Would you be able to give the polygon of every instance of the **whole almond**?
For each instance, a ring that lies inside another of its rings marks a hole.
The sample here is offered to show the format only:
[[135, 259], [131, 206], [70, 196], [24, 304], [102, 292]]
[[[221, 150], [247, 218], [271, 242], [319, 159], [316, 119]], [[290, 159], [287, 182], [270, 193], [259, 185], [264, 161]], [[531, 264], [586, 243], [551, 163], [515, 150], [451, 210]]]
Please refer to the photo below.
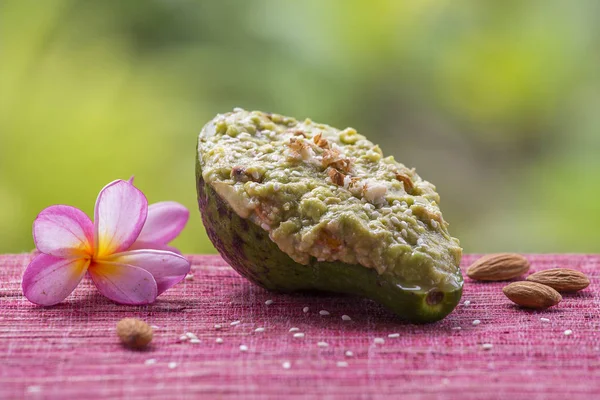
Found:
[[482, 257], [476, 261], [468, 268], [467, 275], [472, 279], [486, 281], [499, 281], [512, 279], [520, 276], [529, 270], [530, 265], [527, 259], [520, 254], [510, 253], [500, 253], [487, 255]]
[[562, 268], [552, 268], [554, 269], [543, 270], [530, 275], [526, 278], [528, 281], [535, 282], [549, 286], [560, 292], [575, 292], [586, 288], [591, 283], [585, 274], [575, 270]]
[[136, 349], [140, 349], [146, 347], [151, 341], [153, 337], [153, 330], [146, 322], [133, 318], [124, 318], [117, 323], [116, 332], [121, 341], [125, 346]]
[[557, 291], [550, 287], [539, 283], [524, 281], [518, 281], [510, 284], [503, 288], [503, 292], [510, 300], [519, 305], [524, 307], [538, 309], [548, 308], [557, 304], [563, 299]]

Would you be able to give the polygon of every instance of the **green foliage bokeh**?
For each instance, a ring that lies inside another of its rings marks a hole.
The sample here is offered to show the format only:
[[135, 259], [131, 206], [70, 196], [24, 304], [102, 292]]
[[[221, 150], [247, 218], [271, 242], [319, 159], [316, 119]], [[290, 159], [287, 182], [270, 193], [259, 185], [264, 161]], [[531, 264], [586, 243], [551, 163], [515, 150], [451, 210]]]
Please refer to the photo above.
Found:
[[493, 2], [435, 0], [417, 1], [306, 0], [141, 1], [11, 0], [0, 2], [0, 253], [32, 250], [31, 223], [40, 210], [52, 204], [72, 204], [91, 214], [98, 191], [109, 181], [133, 176], [150, 201], [176, 200], [191, 208], [190, 224], [175, 244], [188, 253], [214, 252], [201, 225], [195, 197], [194, 162], [197, 133], [209, 118], [238, 106], [309, 118], [341, 128], [351, 125], [380, 144], [383, 149], [433, 182], [441, 193], [443, 213], [467, 252], [509, 251], [538, 252], [598, 252], [600, 235], [600, 132], [600, 3], [595, 1], [515, 1]]

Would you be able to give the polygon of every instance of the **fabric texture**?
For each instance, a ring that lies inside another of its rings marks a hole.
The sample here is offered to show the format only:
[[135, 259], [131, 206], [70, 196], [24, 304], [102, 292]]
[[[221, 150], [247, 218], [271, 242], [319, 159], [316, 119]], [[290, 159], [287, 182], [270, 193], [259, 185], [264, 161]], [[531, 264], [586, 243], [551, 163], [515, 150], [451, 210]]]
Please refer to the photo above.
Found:
[[[600, 255], [528, 255], [533, 271], [563, 266], [583, 271], [590, 277], [591, 286], [576, 295], [565, 295], [559, 306], [543, 311], [529, 311], [516, 307], [501, 292], [505, 283], [478, 283], [466, 278], [462, 303], [443, 321], [426, 325], [409, 325], [371, 301], [351, 297], [316, 294], [285, 295], [267, 292], [240, 277], [218, 256], [188, 256], [192, 263], [193, 280], [184, 280], [148, 306], [117, 305], [99, 294], [87, 277], [63, 303], [46, 309], [32, 304], [21, 294], [21, 275], [33, 255], [0, 255], [0, 399], [75, 398], [216, 398], [255, 399], [270, 398], [377, 399], [381, 398], [466, 399], [588, 399], [600, 397]], [[152, 344], [146, 351], [131, 351], [120, 345], [115, 332], [115, 324], [124, 317], [137, 317], [156, 327]], [[187, 332], [195, 334], [201, 343], [180, 342], [179, 337]], [[478, 257], [470, 254], [462, 259], [465, 267]], [[319, 310], [327, 310], [331, 315], [320, 315]]]

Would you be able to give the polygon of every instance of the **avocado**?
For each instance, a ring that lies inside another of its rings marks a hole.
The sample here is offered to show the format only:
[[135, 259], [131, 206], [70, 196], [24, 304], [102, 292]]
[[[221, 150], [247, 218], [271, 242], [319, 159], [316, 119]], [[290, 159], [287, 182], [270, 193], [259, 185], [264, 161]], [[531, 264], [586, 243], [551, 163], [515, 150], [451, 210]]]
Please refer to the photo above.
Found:
[[210, 239], [225, 260], [240, 274], [256, 284], [270, 290], [283, 292], [318, 291], [356, 295], [372, 299], [410, 322], [432, 322], [443, 318], [453, 310], [460, 300], [463, 282], [459, 267], [462, 250], [457, 239], [450, 236], [439, 208], [439, 197], [433, 185], [391, 157], [385, 157], [378, 147], [351, 128], [341, 130], [307, 120], [301, 122], [282, 115], [236, 109], [232, 112], [218, 115], [203, 128], [199, 136], [196, 169], [198, 200], [204, 225]]

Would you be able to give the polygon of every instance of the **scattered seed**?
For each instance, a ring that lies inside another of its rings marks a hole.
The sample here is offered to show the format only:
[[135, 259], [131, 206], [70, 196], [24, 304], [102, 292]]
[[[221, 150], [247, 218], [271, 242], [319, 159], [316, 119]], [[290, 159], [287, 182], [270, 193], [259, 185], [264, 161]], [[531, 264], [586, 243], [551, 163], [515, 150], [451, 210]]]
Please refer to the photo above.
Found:
[[215, 324], [214, 327], [214, 329], [218, 330], [222, 328], [223, 327], [219, 324]]
[[185, 280], [186, 280], [190, 281], [194, 279], [194, 275], [192, 274], [188, 274], [185, 276]]
[[348, 367], [348, 363], [345, 361], [339, 361], [336, 363], [337, 367]]
[[242, 352], [246, 352], [248, 350], [248, 346], [244, 345], [240, 345], [239, 350]]
[[468, 300], [464, 302], [464, 306], [469, 306], [471, 303], [472, 302]]
[[27, 392], [30, 393], [40, 393], [41, 391], [41, 387], [37, 385], [27, 386]]
[[184, 335], [182, 335], [179, 337], [179, 341], [182, 342], [187, 341], [189, 339], [188, 336]]
[[241, 321], [237, 320], [238, 321], [234, 321], [230, 323], [231, 326], [235, 326], [241, 323]]
[[255, 332], [264, 332], [265, 330], [265, 328], [263, 327], [259, 327], [255, 329]]
[[351, 321], [351, 317], [347, 315], [342, 315], [342, 320], [347, 321]]
[[304, 307], [303, 310], [304, 313], [308, 313], [309, 311], [309, 307]]
[[270, 299], [265, 301], [265, 305], [268, 305], [266, 306], [273, 304], [273, 300]]
[[289, 332], [296, 332], [300, 330], [300, 329], [296, 327], [293, 327], [289, 329]]
[[482, 344], [482, 348], [485, 350], [489, 350], [493, 348], [493, 345], [489, 343], [484, 343], [486, 344]]
[[348, 351], [345, 352], [345, 356], [348, 357], [353, 357], [354, 353], [353, 355], [353, 352], [348, 350]]
[[480, 324], [481, 322], [481, 321], [477, 319], [473, 321], [472, 324], [472, 325], [476, 326]]
[[327, 342], [320, 341], [322, 342], [318, 342], [317, 345], [319, 347], [320, 347], [324, 348], [329, 346]]
[[374, 341], [375, 344], [384, 344], [385, 342], [386, 341], [382, 338], [375, 338]]
[[294, 333], [293, 337], [296, 338], [304, 338], [305, 334], [301, 332], [297, 332], [299, 333]]
[[550, 319], [542, 317], [541, 316], [540, 321], [545, 322], [550, 322]]
[[197, 339], [197, 337], [194, 333], [188, 332], [185, 335], [190, 339]]
[[398, 333], [394, 333], [392, 334], [388, 334], [388, 338], [399, 338], [400, 336], [400, 334]]
[[288, 361], [282, 363], [282, 367], [285, 369], [290, 369], [291, 367], [291, 363]]
[[193, 344], [197, 344], [201, 343], [201, 340], [197, 338], [192, 338], [191, 340], [190, 338], [190, 343]]
[[171, 369], [172, 369], [176, 368], [178, 364], [175, 362], [169, 362], [168, 364], [168, 368]]
[[569, 329], [568, 329], [564, 331], [564, 335], [567, 336], [568, 336], [572, 335], [573, 331]]
[[324, 310], [320, 310], [319, 313], [322, 316], [328, 316], [331, 314], [328, 311]]
[[463, 329], [459, 326], [455, 326], [457, 327], [453, 327], [450, 329], [455, 330], [459, 330]]
[[156, 363], [158, 361], [155, 359], [149, 359], [145, 360], [144, 364], [147, 365], [152, 365]]
[[224, 342], [222, 338], [216, 338], [215, 342], [218, 344], [222, 344]]
[[155, 330], [161, 329], [160, 328], [160, 327], [156, 325], [151, 325], [151, 328]]

